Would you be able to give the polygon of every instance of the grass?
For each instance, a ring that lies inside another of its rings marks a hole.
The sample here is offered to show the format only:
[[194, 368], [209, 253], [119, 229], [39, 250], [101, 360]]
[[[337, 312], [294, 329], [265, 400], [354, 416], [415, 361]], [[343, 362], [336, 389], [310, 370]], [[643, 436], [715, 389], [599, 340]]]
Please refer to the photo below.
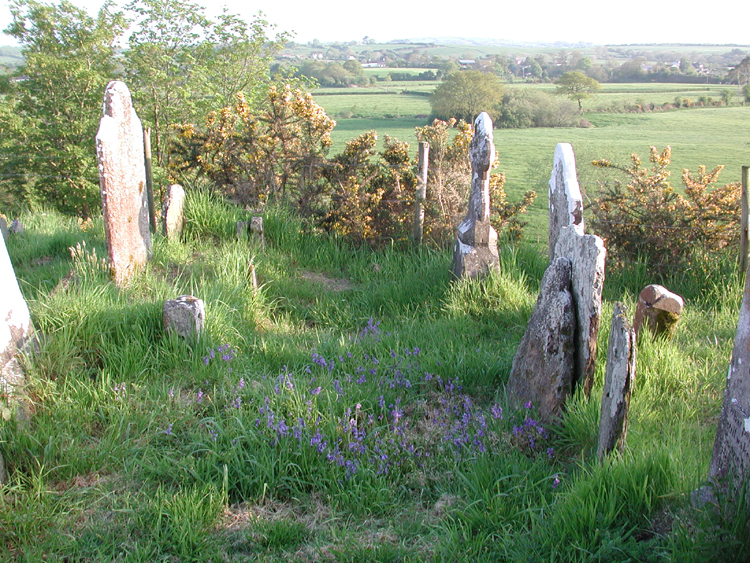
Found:
[[[0, 449], [9, 468], [10, 482], [0, 489], [0, 560], [151, 561], [583, 561], [742, 560], [748, 549], [746, 520], [693, 510], [688, 495], [705, 479], [736, 325], [741, 279], [727, 264], [706, 277], [676, 279], [673, 289], [687, 296], [687, 310], [674, 341], [641, 341], [626, 454], [597, 464], [595, 444], [612, 301], [624, 300], [633, 311], [634, 280], [626, 273], [608, 275], [594, 393], [590, 401], [575, 395], [561, 424], [546, 429], [533, 448], [513, 429], [533, 416], [533, 411], [509, 412], [503, 386], [535, 300], [546, 259], [532, 244], [501, 249], [502, 270], [484, 281], [450, 282], [448, 252], [436, 249], [371, 251], [307, 232], [295, 217], [282, 209], [265, 212], [266, 249], [235, 240], [234, 225], [248, 214], [188, 186], [187, 228], [182, 242], [155, 238], [152, 262], [124, 290], [112, 286], [102, 265], [103, 231], [100, 220], [84, 226], [51, 213], [22, 217], [27, 231], [8, 240], [8, 248], [37, 329], [44, 335], [39, 353], [28, 359], [30, 421], [0, 421]], [[160, 320], [163, 301], [190, 292], [206, 301], [207, 325], [201, 340], [186, 342], [164, 335]], [[247, 280], [251, 261], [258, 274], [261, 287], [254, 291]], [[76, 275], [66, 289], [51, 290], [71, 269]], [[72, 256], [66, 248], [86, 241]]]

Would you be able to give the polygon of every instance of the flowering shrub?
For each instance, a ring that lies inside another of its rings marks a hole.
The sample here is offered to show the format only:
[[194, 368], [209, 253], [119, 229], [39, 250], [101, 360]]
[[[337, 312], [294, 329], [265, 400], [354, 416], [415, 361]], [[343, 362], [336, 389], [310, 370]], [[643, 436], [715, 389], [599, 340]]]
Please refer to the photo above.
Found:
[[641, 159], [633, 153], [630, 166], [617, 165], [605, 160], [593, 161], [594, 166], [614, 169], [624, 174], [625, 180], [616, 179], [611, 185], [602, 185], [590, 208], [592, 212], [591, 226], [604, 240], [612, 259], [626, 261], [646, 258], [652, 270], [663, 271], [674, 265], [688, 265], [700, 254], [708, 255], [736, 244], [739, 239], [739, 201], [741, 190], [740, 183], [733, 183], [720, 187], [714, 187], [724, 166], [718, 166], [708, 174], [702, 165], [694, 176], [687, 168], [682, 172], [683, 193], [679, 193], [670, 183], [668, 167], [671, 161], [671, 149], [667, 146], [660, 154], [655, 147], [650, 147], [651, 170], [641, 167]]

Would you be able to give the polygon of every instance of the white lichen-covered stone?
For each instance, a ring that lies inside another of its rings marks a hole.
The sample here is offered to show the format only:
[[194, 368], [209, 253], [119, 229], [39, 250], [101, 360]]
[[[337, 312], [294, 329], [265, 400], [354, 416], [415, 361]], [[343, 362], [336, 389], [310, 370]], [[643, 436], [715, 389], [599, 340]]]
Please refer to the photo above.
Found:
[[456, 278], [482, 276], [499, 266], [499, 258], [497, 248], [497, 234], [490, 222], [490, 199], [489, 192], [490, 170], [495, 160], [495, 151], [491, 118], [483, 111], [474, 122], [474, 133], [470, 147], [470, 154], [472, 165], [472, 183], [466, 216], [458, 227], [451, 271]]
[[22, 365], [19, 361], [19, 354], [29, 349], [33, 336], [33, 329], [27, 304], [20, 290], [7, 250], [4, 238], [0, 236], [0, 411], [11, 413], [11, 406], [19, 405], [19, 417], [22, 413], [20, 407], [24, 400], [23, 391], [25, 376]]
[[202, 300], [190, 295], [183, 295], [175, 299], [166, 301], [163, 308], [163, 323], [164, 329], [167, 334], [174, 333], [186, 339], [198, 338], [202, 334], [205, 323], [205, 306]]
[[580, 235], [584, 234], [583, 202], [577, 177], [575, 156], [571, 145], [567, 143], [561, 143], [556, 146], [552, 173], [549, 183], [549, 246], [550, 260], [553, 256], [560, 230], [566, 226], [572, 225]]
[[109, 83], [105, 91], [102, 117], [96, 139], [101, 195], [108, 254], [115, 282], [119, 285], [125, 284], [136, 269], [147, 262], [151, 248], [142, 125], [133, 107], [129, 90], [123, 82], [115, 81]]
[[627, 317], [626, 309], [622, 303], [616, 303], [613, 315], [609, 340], [601, 409], [597, 454], [600, 460], [613, 451], [622, 452], [626, 437], [630, 398], [635, 380], [636, 354], [635, 333]]

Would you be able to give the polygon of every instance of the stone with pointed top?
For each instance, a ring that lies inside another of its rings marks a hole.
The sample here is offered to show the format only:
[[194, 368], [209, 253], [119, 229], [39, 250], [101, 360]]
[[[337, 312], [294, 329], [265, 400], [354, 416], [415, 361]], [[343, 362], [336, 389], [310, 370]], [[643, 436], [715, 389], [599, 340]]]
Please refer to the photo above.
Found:
[[495, 150], [492, 129], [492, 119], [483, 111], [474, 122], [474, 133], [470, 147], [470, 154], [472, 165], [472, 184], [466, 216], [458, 228], [451, 271], [456, 278], [485, 276], [490, 270], [498, 269], [499, 261], [497, 246], [497, 233], [490, 223], [490, 199], [489, 192], [490, 170], [495, 160]]
[[580, 235], [585, 235], [583, 212], [583, 202], [577, 177], [575, 157], [572, 146], [568, 143], [559, 143], [555, 149], [553, 169], [549, 183], [549, 252], [551, 261], [553, 257], [560, 230], [566, 226], [572, 225]]
[[126, 284], [136, 269], [144, 265], [150, 256], [151, 240], [146, 183], [143, 137], [141, 122], [133, 107], [129, 90], [123, 82], [111, 81], [105, 90], [102, 119], [96, 137], [96, 145], [105, 232], [109, 259], [115, 283], [119, 285]]
[[625, 307], [622, 303], [617, 303], [614, 309], [609, 340], [599, 429], [597, 455], [600, 460], [613, 451], [622, 452], [625, 444], [630, 398], [635, 380], [636, 358], [635, 332], [629, 321]]

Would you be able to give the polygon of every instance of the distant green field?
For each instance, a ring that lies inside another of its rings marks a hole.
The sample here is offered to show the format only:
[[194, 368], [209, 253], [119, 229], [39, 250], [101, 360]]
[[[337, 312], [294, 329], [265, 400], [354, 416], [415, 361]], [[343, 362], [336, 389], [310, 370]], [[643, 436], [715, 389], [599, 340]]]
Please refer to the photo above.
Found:
[[[694, 108], [648, 113], [630, 113], [584, 112], [583, 117], [593, 124], [587, 128], [564, 128], [496, 129], [494, 135], [500, 161], [500, 170], [507, 175], [506, 190], [511, 200], [518, 200], [526, 190], [533, 189], [540, 194], [529, 214], [532, 222], [527, 231], [528, 236], [542, 240], [546, 237], [546, 191], [556, 144], [562, 142], [571, 143], [577, 156], [577, 168], [582, 189], [592, 191], [596, 185], [596, 169], [589, 164], [594, 159], [605, 158], [627, 165], [631, 153], [637, 153], [647, 165], [650, 145], [662, 149], [669, 144], [672, 148], [672, 176], [674, 185], [680, 186], [683, 167], [695, 171], [703, 163], [710, 169], [719, 164], [726, 166], [720, 179], [721, 184], [740, 180], [741, 166], [750, 164], [750, 106]], [[360, 89], [356, 94], [340, 89], [315, 93], [316, 99], [339, 122], [333, 134], [333, 154], [342, 150], [346, 141], [370, 129], [378, 131], [381, 140], [386, 133], [416, 146], [414, 127], [429, 124], [429, 98], [398, 93], [407, 83], [395, 83], [391, 92], [375, 93], [375, 89]], [[584, 108], [610, 107], [614, 103], [653, 103], [657, 105], [673, 101], [675, 97], [697, 99], [703, 94], [719, 100], [724, 86], [671, 84], [605, 84], [602, 92], [586, 102]], [[365, 118], [336, 118], [345, 110]], [[554, 90], [554, 84], [523, 86]], [[517, 84], [505, 86], [511, 88], [523, 87]]]

